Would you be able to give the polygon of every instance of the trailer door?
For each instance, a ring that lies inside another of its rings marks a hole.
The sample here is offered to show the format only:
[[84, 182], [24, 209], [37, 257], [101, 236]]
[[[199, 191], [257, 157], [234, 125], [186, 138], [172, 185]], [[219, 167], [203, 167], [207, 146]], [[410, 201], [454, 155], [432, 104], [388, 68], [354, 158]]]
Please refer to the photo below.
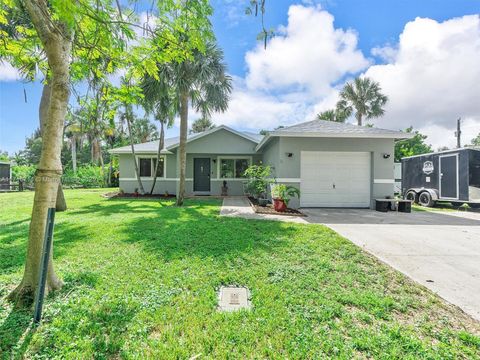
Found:
[[454, 200], [458, 199], [459, 188], [458, 175], [458, 154], [451, 154], [447, 155], [443, 155], [439, 157], [440, 170], [439, 173], [439, 186], [440, 198], [445, 199], [450, 199]]

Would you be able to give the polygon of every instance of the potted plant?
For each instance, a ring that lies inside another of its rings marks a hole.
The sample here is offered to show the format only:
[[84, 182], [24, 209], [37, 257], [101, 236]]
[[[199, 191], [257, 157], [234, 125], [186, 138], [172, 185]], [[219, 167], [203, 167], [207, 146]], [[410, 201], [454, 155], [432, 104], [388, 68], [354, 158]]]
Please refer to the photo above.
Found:
[[300, 190], [293, 186], [282, 184], [277, 184], [272, 187], [272, 196], [274, 204], [274, 209], [279, 212], [283, 212], [287, 209], [290, 199], [295, 196], [300, 197]]
[[266, 206], [268, 202], [267, 195], [267, 186], [275, 181], [271, 177], [271, 170], [270, 166], [256, 165], [250, 165], [243, 174], [248, 178], [245, 187], [247, 193], [257, 200], [260, 206]]

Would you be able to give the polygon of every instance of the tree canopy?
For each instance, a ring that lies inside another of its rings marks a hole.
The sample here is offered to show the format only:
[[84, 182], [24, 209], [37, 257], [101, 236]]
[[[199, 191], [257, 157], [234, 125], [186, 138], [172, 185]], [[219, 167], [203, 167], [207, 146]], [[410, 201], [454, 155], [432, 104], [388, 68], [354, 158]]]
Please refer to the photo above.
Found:
[[406, 133], [413, 133], [414, 137], [410, 139], [406, 139], [395, 142], [395, 154], [394, 158], [396, 162], [400, 162], [403, 157], [405, 157], [433, 152], [432, 146], [428, 144], [424, 141], [427, 139], [427, 136], [422, 134], [418, 131], [414, 131], [412, 125], [405, 130]]
[[336, 109], [336, 114], [339, 114], [341, 119], [346, 118], [353, 114], [355, 117], [359, 126], [363, 126], [363, 121], [378, 117], [384, 115], [384, 107], [388, 100], [388, 97], [383, 94], [379, 83], [367, 77], [358, 77], [352, 82], [347, 82], [340, 93], [340, 99], [337, 104]]

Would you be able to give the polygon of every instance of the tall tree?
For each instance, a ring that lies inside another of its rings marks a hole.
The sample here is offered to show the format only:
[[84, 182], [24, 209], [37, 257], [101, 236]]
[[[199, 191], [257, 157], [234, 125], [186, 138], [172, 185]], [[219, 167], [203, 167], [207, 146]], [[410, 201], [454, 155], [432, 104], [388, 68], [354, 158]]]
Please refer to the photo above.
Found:
[[380, 84], [366, 77], [358, 77], [352, 82], [347, 82], [340, 93], [340, 99], [337, 104], [336, 111], [342, 113], [347, 118], [354, 113], [359, 126], [363, 126], [363, 120], [366, 119], [366, 120], [382, 116], [384, 113], [384, 107], [388, 100], [388, 97], [382, 94]]
[[[122, 12], [119, 1], [104, 0], [57, 1], [43, 0], [3, 0], [0, 6], [0, 29], [13, 28], [19, 30], [15, 37], [2, 37], [0, 57], [7, 60], [17, 68], [29, 67], [34, 76], [37, 66], [44, 66], [44, 73], [48, 73], [48, 83], [51, 89], [43, 138], [41, 154], [35, 182], [35, 192], [24, 275], [20, 284], [8, 297], [18, 302], [28, 304], [33, 300], [38, 279], [40, 260], [48, 208], [55, 206], [62, 169], [60, 158], [63, 139], [63, 129], [72, 80], [79, 80], [93, 67], [94, 61], [100, 57], [109, 57], [112, 64], [111, 69], [115, 69], [114, 64], [121, 63], [130, 67], [136, 76], [156, 71], [156, 62], [177, 60], [181, 62], [190, 57], [191, 51], [205, 48], [205, 39], [211, 35], [211, 25], [208, 19], [211, 9], [207, 0], [188, 0], [188, 7], [182, 0], [165, 0], [158, 3], [159, 20], [164, 26], [147, 31], [158, 33], [157, 42], [154, 48], [145, 46], [141, 41], [137, 43], [135, 51], [127, 51], [128, 40], [133, 40], [135, 23], [129, 17], [134, 16], [135, 11]], [[63, 284], [54, 271], [51, 251], [49, 255], [46, 292], [57, 289]], [[176, 24], [178, 12], [182, 12], [181, 24], [189, 22], [191, 30], [181, 28]], [[24, 16], [28, 22], [28, 26], [17, 27], [19, 16]]]
[[143, 78], [140, 86], [144, 95], [142, 103], [147, 113], [153, 114], [155, 118], [160, 124], [160, 133], [152, 185], [149, 194], [153, 194], [159, 170], [161, 154], [165, 146], [165, 127], [169, 127], [173, 125], [174, 121], [174, 117], [178, 114], [179, 102], [177, 94], [174, 90], [172, 85], [174, 79], [172, 71], [172, 66], [168, 63], [158, 64], [158, 73], [156, 77], [147, 75]]
[[211, 129], [215, 127], [215, 126], [210, 119], [210, 118], [203, 116], [193, 122], [190, 130], [190, 134], [200, 133]]
[[177, 196], [177, 206], [183, 205], [185, 192], [186, 156], [186, 146], [188, 127], [188, 109], [190, 104], [198, 111], [202, 112], [203, 116], [208, 116], [215, 111], [225, 111], [228, 107], [229, 98], [232, 88], [231, 76], [226, 75], [226, 65], [223, 59], [223, 52], [214, 42], [209, 42], [204, 52], [198, 51], [194, 51], [192, 59], [188, 59], [180, 63], [174, 64], [174, 85], [179, 95], [180, 101], [180, 137], [178, 153], [180, 158], [179, 185]]
[[336, 110], [337, 109], [330, 109], [332, 110], [327, 110], [322, 112], [317, 115], [317, 119], [322, 120], [336, 122], [345, 122], [348, 117], [349, 116], [346, 116], [345, 112]]
[[407, 133], [413, 133], [414, 137], [410, 139], [406, 139], [395, 142], [395, 153], [394, 158], [396, 162], [400, 162], [403, 157], [405, 157], [433, 152], [432, 146], [428, 144], [424, 141], [427, 139], [427, 136], [422, 134], [418, 131], [414, 131], [412, 126], [404, 130]]

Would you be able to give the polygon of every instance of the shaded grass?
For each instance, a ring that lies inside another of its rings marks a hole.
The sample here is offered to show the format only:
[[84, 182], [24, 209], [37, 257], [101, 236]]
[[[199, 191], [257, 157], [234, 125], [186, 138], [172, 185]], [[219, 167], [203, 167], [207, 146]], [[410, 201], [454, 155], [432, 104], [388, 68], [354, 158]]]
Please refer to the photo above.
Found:
[[[43, 323], [35, 332], [31, 327], [29, 313], [15, 310], [3, 298], [21, 279], [32, 197], [30, 193], [0, 195], [1, 208], [0, 223], [0, 351], [3, 357], [90, 358], [187, 358], [200, 354], [202, 358], [370, 358], [475, 358], [480, 356], [480, 326], [455, 307], [447, 305], [431, 293], [363, 252], [328, 228], [321, 226], [219, 217], [219, 200], [189, 200], [184, 208], [176, 208], [171, 201], [100, 198], [100, 190], [66, 190], [69, 211], [57, 214], [54, 245], [56, 269], [67, 285], [48, 299]], [[227, 314], [216, 312], [217, 290], [223, 284], [247, 285], [252, 293], [253, 310]]]

